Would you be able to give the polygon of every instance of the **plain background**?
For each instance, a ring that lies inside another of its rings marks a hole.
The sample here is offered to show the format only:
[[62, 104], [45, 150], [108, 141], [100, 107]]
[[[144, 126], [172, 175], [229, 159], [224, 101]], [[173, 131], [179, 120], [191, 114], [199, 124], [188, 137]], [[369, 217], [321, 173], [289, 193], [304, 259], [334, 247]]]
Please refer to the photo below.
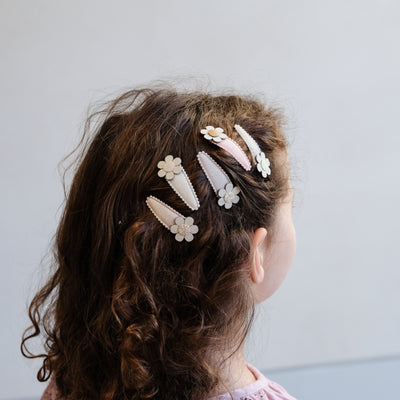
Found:
[[399, 189], [400, 3], [394, 0], [281, 1], [99, 1], [0, 0], [0, 90], [1, 144], [0, 148], [1, 210], [0, 349], [1, 353], [0, 398], [39, 396], [46, 385], [35, 380], [41, 361], [22, 358], [19, 348], [23, 329], [29, 325], [26, 307], [45, 273], [40, 265], [56, 227], [64, 195], [56, 165], [78, 143], [89, 104], [110, 95], [160, 79], [174, 79], [187, 87], [200, 81], [208, 89], [232, 88], [242, 93], [263, 93], [268, 103], [284, 107], [288, 121], [286, 132], [291, 143], [290, 153], [295, 194], [294, 220], [297, 233], [297, 251], [293, 267], [280, 290], [259, 308], [259, 316], [246, 348], [248, 359], [260, 369], [270, 371], [300, 367], [310, 368], [331, 363], [396, 357], [400, 355], [400, 268], [398, 254], [400, 234]]

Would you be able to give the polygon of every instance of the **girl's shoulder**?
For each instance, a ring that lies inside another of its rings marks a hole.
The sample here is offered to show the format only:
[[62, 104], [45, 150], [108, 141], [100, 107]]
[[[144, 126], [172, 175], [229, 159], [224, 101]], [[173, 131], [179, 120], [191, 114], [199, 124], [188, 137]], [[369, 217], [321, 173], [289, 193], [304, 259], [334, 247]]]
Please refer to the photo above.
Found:
[[53, 374], [41, 397], [40, 396], [40, 400], [63, 400], [63, 398], [58, 390], [56, 382], [54, 375]]
[[[249, 369], [254, 375], [256, 377], [256, 381], [239, 389], [237, 389], [232, 392], [233, 400], [298, 400], [287, 392], [282, 386], [266, 377], [254, 366], [246, 362]], [[53, 376], [50, 380], [48, 385], [39, 400], [62, 400], [58, 391], [57, 387]], [[218, 396], [208, 398], [207, 400], [231, 400], [231, 398], [228, 392]]]
[[56, 383], [54, 377], [55, 376], [52, 376], [49, 382], [40, 399], [41, 400], [60, 400], [61, 398], [59, 393], [57, 389]]

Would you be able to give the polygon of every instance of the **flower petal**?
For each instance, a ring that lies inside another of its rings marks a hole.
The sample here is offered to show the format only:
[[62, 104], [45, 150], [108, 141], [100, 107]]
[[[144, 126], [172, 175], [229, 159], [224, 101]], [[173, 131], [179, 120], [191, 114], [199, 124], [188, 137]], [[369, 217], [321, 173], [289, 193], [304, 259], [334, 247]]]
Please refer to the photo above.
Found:
[[225, 201], [223, 197], [221, 197], [220, 199], [219, 197], [218, 204], [219, 206], [223, 206], [225, 203]]
[[212, 140], [213, 138], [213, 137], [207, 134], [205, 134], [204, 137], [209, 140]]
[[173, 171], [175, 174], [179, 174], [182, 170], [181, 166], [179, 164], [177, 167], [176, 165], [173, 169]]
[[239, 202], [240, 199], [239, 196], [238, 197], [237, 195], [233, 197], [232, 202], [232, 203], [236, 203], [235, 204]]
[[215, 128], [212, 126], [206, 126], [206, 129], [208, 130], [212, 130]]
[[171, 180], [174, 176], [174, 175], [173, 171], [169, 171], [168, 173], [167, 171], [166, 178], [166, 179]]
[[230, 209], [232, 206], [232, 202], [226, 202], [225, 204], [225, 208], [228, 209]]
[[163, 169], [165, 165], [165, 161], [159, 161], [157, 165], [157, 167], [161, 169], [162, 167]]
[[224, 133], [220, 133], [219, 137], [222, 139], [226, 139], [228, 136]]
[[262, 170], [261, 164], [257, 164], [257, 170], [261, 172]]
[[173, 233], [177, 233], [178, 231], [178, 227], [177, 225], [173, 225], [170, 227], [170, 231]]
[[185, 235], [185, 240], [189, 242], [193, 240], [194, 237], [192, 233], [190, 233], [190, 232]]
[[233, 194], [238, 194], [240, 192], [240, 188], [237, 186], [235, 186], [232, 191]]
[[184, 236], [178, 233], [175, 235], [175, 239], [180, 242], [184, 239]]
[[208, 130], [206, 129], [201, 129], [200, 131], [203, 135], [208, 133]]
[[226, 194], [226, 190], [223, 188], [219, 190], [218, 193], [219, 196], [222, 197]]
[[177, 165], [181, 164], [181, 160], [182, 162], [181, 158], [177, 157], [173, 160], [173, 161], [175, 165]]
[[179, 226], [180, 225], [184, 223], [184, 218], [182, 217], [177, 217], [175, 220], [175, 224]]
[[214, 142], [221, 142], [222, 139], [219, 137], [213, 137]]
[[197, 225], [192, 225], [191, 227], [190, 225], [189, 231], [194, 234], [198, 232], [199, 229]]
[[215, 130], [221, 133], [223, 132], [223, 129], [219, 127], [218, 127], [216, 128], [215, 129]]
[[160, 177], [164, 177], [166, 174], [165, 170], [161, 169], [158, 171], [158, 176]]
[[233, 184], [230, 182], [228, 182], [225, 187], [225, 190], [229, 193], [231, 192], [233, 188]]
[[168, 161], [172, 161], [173, 160], [173, 156], [171, 155], [167, 155], [165, 159], [166, 163]]
[[185, 220], [185, 224], [188, 225], [193, 225], [194, 219], [191, 217], [187, 217]]
[[262, 160], [261, 153], [260, 153], [256, 155], [256, 160], [259, 162]]

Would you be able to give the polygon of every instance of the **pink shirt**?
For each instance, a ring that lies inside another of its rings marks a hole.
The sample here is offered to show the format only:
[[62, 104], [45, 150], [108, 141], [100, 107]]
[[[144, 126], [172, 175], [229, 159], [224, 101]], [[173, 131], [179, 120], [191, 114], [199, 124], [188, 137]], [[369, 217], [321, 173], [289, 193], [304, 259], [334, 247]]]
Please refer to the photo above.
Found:
[[[267, 378], [254, 366], [246, 362], [249, 369], [253, 373], [257, 380], [251, 384], [245, 386], [239, 389], [232, 391], [233, 400], [298, 400], [290, 395], [283, 387]], [[40, 400], [56, 400], [58, 397], [58, 392], [54, 381], [52, 378], [42, 395]], [[209, 398], [206, 400], [232, 400], [228, 392], [224, 393], [224, 394]]]
[[[290, 395], [282, 386], [266, 377], [254, 366], [246, 362], [247, 367], [254, 375], [257, 381], [238, 389], [232, 391], [233, 400], [298, 400]], [[230, 400], [232, 399], [228, 392], [217, 396], [208, 398], [207, 400]]]

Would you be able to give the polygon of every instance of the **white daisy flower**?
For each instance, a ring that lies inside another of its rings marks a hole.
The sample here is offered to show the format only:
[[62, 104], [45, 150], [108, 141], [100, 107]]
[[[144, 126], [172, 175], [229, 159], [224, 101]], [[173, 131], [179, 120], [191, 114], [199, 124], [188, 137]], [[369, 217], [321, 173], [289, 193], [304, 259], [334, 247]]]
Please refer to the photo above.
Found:
[[206, 126], [206, 128], [200, 131], [204, 136], [207, 140], [213, 141], [217, 143], [222, 141], [222, 140], [227, 138], [227, 134], [223, 133], [223, 129], [219, 127], [215, 128], [212, 126]]
[[163, 177], [165, 176], [167, 180], [169, 180], [173, 179], [175, 175], [181, 173], [182, 169], [181, 164], [181, 159], [178, 157], [175, 158], [171, 155], [167, 155], [164, 161], [159, 161], [157, 165], [157, 166], [160, 170], [158, 171], [158, 175], [159, 177]]
[[269, 159], [265, 157], [265, 156], [264, 152], [260, 152], [256, 157], [257, 163], [257, 168], [261, 173], [264, 178], [271, 174], [270, 163]]
[[193, 224], [194, 220], [192, 217], [177, 217], [175, 220], [175, 224], [170, 227], [171, 232], [176, 234], [175, 239], [180, 242], [184, 239], [189, 242], [193, 240], [194, 236], [192, 235], [198, 232], [198, 226]]
[[231, 208], [233, 203], [238, 203], [239, 199], [240, 199], [238, 195], [236, 195], [240, 192], [240, 188], [237, 186], [233, 187], [233, 184], [229, 182], [229, 183], [226, 184], [225, 188], [220, 189], [218, 192], [218, 196], [220, 197], [218, 201], [218, 205], [222, 206], [224, 205], [226, 209], [227, 209]]

